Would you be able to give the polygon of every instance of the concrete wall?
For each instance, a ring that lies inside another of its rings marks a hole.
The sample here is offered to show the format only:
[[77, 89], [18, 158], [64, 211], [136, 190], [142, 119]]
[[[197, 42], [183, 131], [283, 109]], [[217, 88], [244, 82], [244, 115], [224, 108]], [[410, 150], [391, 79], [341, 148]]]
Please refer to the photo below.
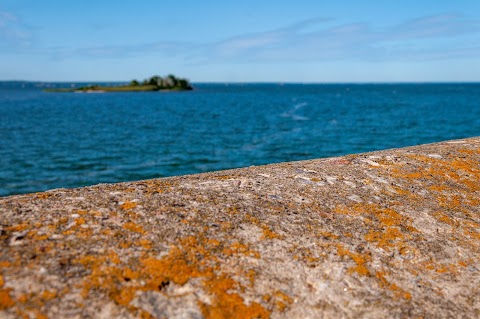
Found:
[[327, 159], [287, 163], [171, 178], [70, 189], [61, 189], [40, 193], [0, 198], [0, 318], [335, 318], [480, 318], [480, 137], [421, 146]]

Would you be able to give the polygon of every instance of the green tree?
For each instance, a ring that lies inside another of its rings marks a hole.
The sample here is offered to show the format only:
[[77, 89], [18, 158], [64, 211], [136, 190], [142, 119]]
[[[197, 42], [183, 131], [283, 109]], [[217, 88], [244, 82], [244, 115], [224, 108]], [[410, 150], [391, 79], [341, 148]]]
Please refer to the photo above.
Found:
[[152, 76], [149, 81], [149, 84], [152, 85], [158, 86], [158, 83], [161, 78], [162, 77], [160, 77], [156, 75], [154, 76]]
[[185, 79], [178, 79], [177, 84], [178, 87], [184, 89], [190, 88], [188, 87], [190, 86], [187, 80]]

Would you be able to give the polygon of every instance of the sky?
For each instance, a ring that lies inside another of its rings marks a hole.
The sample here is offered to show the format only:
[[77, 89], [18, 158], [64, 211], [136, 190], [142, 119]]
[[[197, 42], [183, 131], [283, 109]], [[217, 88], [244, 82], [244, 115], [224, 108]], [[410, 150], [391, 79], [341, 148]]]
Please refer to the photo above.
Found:
[[349, 82], [429, 82], [480, 81], [480, 0], [349, 0], [326, 1], [320, 0], [275, 1], [265, 0], [219, 1], [215, 0], [195, 1], [191, 0], [175, 1], [130, 1], [0, 0], [0, 80], [61, 81], [126, 81], [171, 73], [195, 82], [298, 82], [302, 83]]

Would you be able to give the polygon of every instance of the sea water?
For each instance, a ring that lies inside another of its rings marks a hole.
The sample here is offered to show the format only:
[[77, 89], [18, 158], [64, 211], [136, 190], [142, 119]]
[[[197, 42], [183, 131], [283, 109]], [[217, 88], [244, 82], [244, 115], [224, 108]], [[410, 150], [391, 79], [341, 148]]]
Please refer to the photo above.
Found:
[[480, 84], [471, 83], [441, 84], [194, 84], [195, 90], [186, 92], [105, 93], [101, 94], [49, 93], [42, 91], [42, 85], [18, 82], [0, 82], [0, 196], [39, 191], [62, 187], [76, 187], [95, 184], [137, 180], [281, 162], [327, 157], [392, 148], [466, 137], [480, 136]]

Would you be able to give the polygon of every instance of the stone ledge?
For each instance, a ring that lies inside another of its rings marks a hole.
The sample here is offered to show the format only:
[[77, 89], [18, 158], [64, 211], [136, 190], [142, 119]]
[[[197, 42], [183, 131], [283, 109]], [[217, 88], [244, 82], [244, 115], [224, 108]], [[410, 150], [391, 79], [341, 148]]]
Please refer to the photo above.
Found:
[[203, 174], [116, 184], [107, 184], [75, 189], [60, 189], [39, 193], [0, 198], [0, 317], [75, 318], [397, 318], [480, 318], [480, 137], [434, 144], [326, 159], [285, 163]]

